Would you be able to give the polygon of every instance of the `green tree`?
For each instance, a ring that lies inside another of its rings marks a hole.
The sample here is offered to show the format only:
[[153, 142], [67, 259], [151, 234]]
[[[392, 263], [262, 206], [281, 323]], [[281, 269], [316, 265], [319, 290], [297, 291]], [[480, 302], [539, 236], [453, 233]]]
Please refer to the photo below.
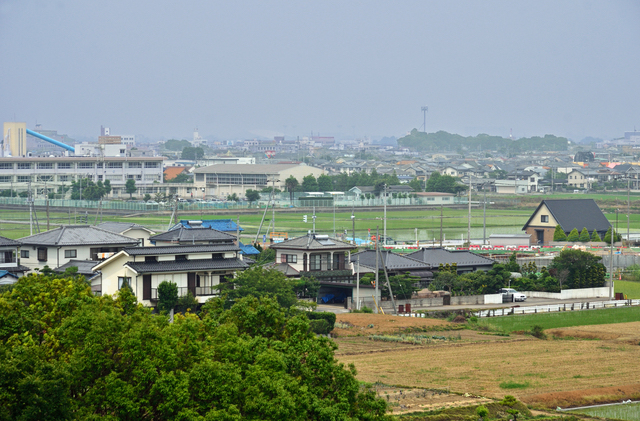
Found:
[[239, 196], [235, 193], [228, 195], [226, 199], [228, 201], [232, 201], [239, 202], [240, 199]]
[[318, 191], [318, 184], [316, 179], [314, 175], [312, 174], [306, 175], [308, 176], [303, 177], [302, 187], [303, 191], [308, 192]]
[[419, 178], [415, 178], [408, 183], [408, 184], [413, 190], [417, 192], [421, 192], [424, 191], [424, 183], [423, 181], [418, 179]]
[[151, 200], [151, 195], [147, 193], [147, 194], [144, 195], [143, 199], [146, 203], [147, 202]]
[[260, 192], [251, 189], [247, 189], [245, 195], [245, 196], [247, 200], [250, 204], [259, 200], [260, 198]]
[[333, 184], [332, 179], [329, 175], [322, 174], [317, 178], [317, 182], [318, 190], [323, 192], [332, 191], [333, 189]]
[[591, 240], [593, 242], [602, 242], [602, 240], [599, 235], [598, 231], [595, 228], [592, 233]]
[[287, 277], [283, 273], [273, 269], [266, 269], [261, 266], [256, 265], [238, 274], [228, 282], [219, 285], [217, 289], [226, 294], [228, 300], [226, 304], [228, 307], [240, 299], [247, 296], [262, 297], [270, 297], [276, 300], [278, 304], [285, 308], [290, 308], [298, 303], [295, 290], [298, 281]]
[[164, 148], [168, 150], [175, 151], [182, 151], [184, 148], [192, 146], [190, 142], [186, 140], [168, 139], [164, 144]]
[[516, 257], [517, 259], [516, 252], [514, 252], [510, 255], [509, 260], [509, 262], [505, 265], [505, 269], [511, 272], [520, 272], [521, 269], [519, 264], [517, 262]]
[[289, 193], [290, 197], [290, 202], [293, 203], [293, 197], [294, 191], [295, 191], [299, 184], [298, 180], [292, 175], [285, 180], [285, 184], [286, 188]]
[[126, 183], [125, 184], [125, 191], [130, 194], [130, 198], [132, 198], [132, 194], [136, 192], [138, 190], [135, 183], [135, 180], [131, 178], [132, 179], [127, 179]]
[[[606, 233], [604, 238], [603, 241], [608, 244], [611, 244], [612, 227], [609, 227], [609, 228]], [[614, 242], [621, 241], [621, 236], [619, 233], [615, 232], [614, 235], [614, 239], [613, 237]]]
[[176, 305], [178, 301], [178, 289], [177, 284], [167, 281], [162, 281], [158, 286], [157, 290], [158, 298], [158, 309], [162, 312], [170, 312]]
[[588, 231], [586, 227], [584, 227], [580, 234], [578, 241], [585, 243], [590, 241], [590, 236]]
[[567, 235], [559, 224], [557, 225], [556, 225], [553, 237], [553, 241], [567, 241]]
[[558, 256], [554, 258], [549, 268], [549, 272], [554, 276], [566, 278], [562, 283], [562, 287], [567, 289], [578, 288], [591, 288], [604, 286], [605, 282], [606, 269], [601, 262], [602, 257], [594, 255], [590, 253], [575, 249], [568, 249], [560, 252]]
[[575, 242], [579, 240], [579, 237], [580, 235], [577, 229], [578, 228], [574, 228], [569, 234], [567, 237], [567, 241], [571, 242]]
[[183, 149], [182, 150], [181, 155], [181, 159], [188, 160], [196, 160], [204, 158], [205, 153], [204, 152], [203, 148], [199, 147], [192, 147], [188, 146]]

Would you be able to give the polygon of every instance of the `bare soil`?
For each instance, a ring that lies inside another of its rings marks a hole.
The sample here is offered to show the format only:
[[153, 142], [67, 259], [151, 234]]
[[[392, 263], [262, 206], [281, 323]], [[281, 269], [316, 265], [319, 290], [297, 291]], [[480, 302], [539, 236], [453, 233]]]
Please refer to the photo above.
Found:
[[451, 328], [454, 324], [444, 320], [440, 320], [424, 318], [403, 317], [379, 314], [353, 313], [343, 313], [337, 315], [336, 322], [336, 328], [332, 331], [332, 335], [337, 337], [348, 336], [366, 335], [388, 333], [398, 333], [409, 330], [421, 331], [422, 330], [441, 330]]
[[[640, 398], [640, 322], [548, 330], [546, 333], [563, 339], [542, 340], [522, 335], [507, 337], [494, 336], [467, 330], [443, 331], [436, 334], [444, 336], [460, 336], [459, 340], [423, 345], [415, 345], [370, 341], [367, 335], [389, 332], [402, 332], [413, 327], [443, 329], [452, 325], [445, 321], [362, 314], [346, 314], [338, 317], [345, 323], [353, 323], [353, 328], [341, 329], [346, 332], [335, 340], [338, 345], [336, 356], [341, 362], [355, 364], [359, 380], [408, 388], [439, 389], [472, 396], [500, 399], [506, 395], [513, 395], [524, 402], [546, 408], [566, 407], [628, 399]], [[426, 400], [410, 403], [414, 406], [424, 405], [425, 410], [431, 405], [443, 405], [443, 401], [430, 402]], [[379, 328], [366, 328], [370, 323]]]

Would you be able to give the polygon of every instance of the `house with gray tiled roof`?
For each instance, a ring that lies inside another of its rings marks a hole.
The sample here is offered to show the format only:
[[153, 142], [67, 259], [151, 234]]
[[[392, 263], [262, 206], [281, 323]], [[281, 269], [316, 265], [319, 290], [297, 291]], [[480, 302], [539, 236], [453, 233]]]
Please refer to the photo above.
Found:
[[150, 236], [156, 234], [156, 232], [136, 223], [126, 222], [104, 222], [97, 225], [96, 227], [109, 231], [134, 239], [140, 240], [140, 246], [144, 246], [148, 244], [148, 240]]
[[20, 264], [21, 258], [21, 248], [22, 244], [18, 241], [0, 236], [0, 271], [7, 271], [11, 276], [3, 273], [3, 280], [0, 284], [5, 283], [13, 283], [14, 280], [24, 275], [24, 273], [31, 269]]
[[216, 286], [233, 278], [235, 272], [243, 270], [249, 266], [243, 259], [239, 246], [226, 242], [216, 244], [205, 244], [126, 248], [108, 259], [94, 266], [92, 270], [100, 273], [99, 289], [102, 294], [114, 294], [125, 284], [129, 285], [140, 302], [146, 305], [154, 305], [158, 299], [157, 290], [159, 284], [165, 280], [177, 284], [179, 297], [190, 293], [201, 303], [217, 294]]
[[216, 230], [210, 227], [201, 226], [188, 228], [182, 225], [180, 225], [175, 228], [163, 233], [149, 237], [150, 243], [158, 246], [162, 246], [180, 244], [184, 245], [191, 244], [213, 244], [226, 243], [233, 244], [237, 239], [235, 235]]
[[85, 225], [70, 225], [60, 227], [52, 230], [22, 238], [18, 240], [21, 244], [21, 263], [31, 269], [42, 268], [46, 265], [53, 269], [57, 268], [67, 263], [72, 259], [89, 260], [98, 260], [109, 254], [115, 253], [126, 247], [135, 247], [139, 244], [138, 240], [93, 226]]
[[[378, 260], [378, 270], [386, 269], [389, 276], [409, 273], [419, 279], [421, 283], [429, 283], [433, 276], [429, 266], [420, 261], [409, 256], [397, 254], [389, 250], [381, 250]], [[375, 273], [376, 269], [376, 250], [366, 250], [361, 252], [351, 255], [351, 260], [360, 274], [371, 273]]]
[[455, 263], [457, 267], [458, 273], [473, 272], [479, 270], [487, 271], [492, 268], [495, 261], [475, 253], [469, 251], [463, 250], [450, 251], [442, 248], [423, 248], [406, 256], [422, 262], [428, 266], [430, 270], [437, 271], [441, 265], [451, 265]]

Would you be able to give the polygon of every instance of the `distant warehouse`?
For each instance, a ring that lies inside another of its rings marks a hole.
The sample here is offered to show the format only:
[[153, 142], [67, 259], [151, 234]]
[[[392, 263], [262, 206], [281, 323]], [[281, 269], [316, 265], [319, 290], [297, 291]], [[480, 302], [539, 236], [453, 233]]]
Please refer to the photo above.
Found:
[[243, 197], [248, 189], [257, 190], [272, 186], [282, 191], [286, 191], [286, 179], [292, 176], [296, 178], [299, 184], [302, 184], [303, 178], [308, 175], [312, 175], [316, 178], [325, 173], [322, 169], [304, 164], [259, 164], [253, 165], [231, 164], [220, 164], [194, 169], [195, 178], [194, 186], [201, 189], [205, 189], [207, 197], [225, 197], [234, 193]]

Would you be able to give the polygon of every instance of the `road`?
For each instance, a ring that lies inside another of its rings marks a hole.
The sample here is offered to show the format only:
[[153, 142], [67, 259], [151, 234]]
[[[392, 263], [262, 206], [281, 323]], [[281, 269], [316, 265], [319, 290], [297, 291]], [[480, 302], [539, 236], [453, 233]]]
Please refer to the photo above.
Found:
[[[508, 308], [516, 306], [522, 307], [567, 304], [567, 306], [574, 303], [593, 301], [600, 301], [607, 300], [609, 297], [595, 297], [590, 299], [574, 299], [560, 300], [544, 298], [529, 298], [524, 302], [496, 304], [450, 305], [444, 306], [412, 307], [413, 310], [430, 311], [451, 311], [465, 309], [469, 309], [482, 310], [500, 308]], [[344, 304], [318, 304], [317, 310], [320, 311], [332, 312], [338, 314], [350, 312], [344, 308]]]

